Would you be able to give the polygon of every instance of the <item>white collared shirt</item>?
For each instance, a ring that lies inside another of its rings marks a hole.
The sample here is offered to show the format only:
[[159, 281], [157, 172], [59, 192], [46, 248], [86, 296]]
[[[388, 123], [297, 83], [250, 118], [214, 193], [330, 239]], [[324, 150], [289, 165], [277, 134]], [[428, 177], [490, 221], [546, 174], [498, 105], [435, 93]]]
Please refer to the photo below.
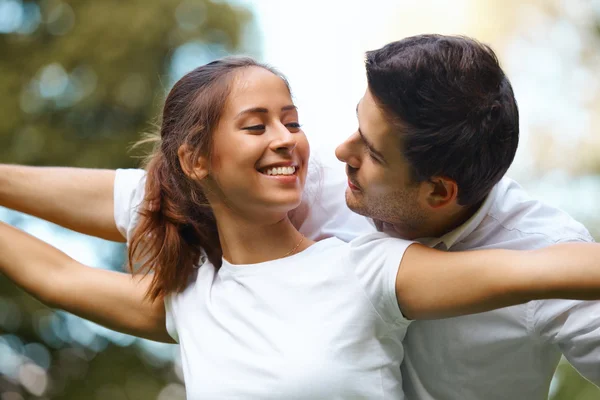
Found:
[[[468, 400], [547, 400], [549, 386], [562, 353], [580, 373], [595, 384], [600, 386], [600, 302], [588, 302], [564, 300], [542, 300], [484, 313], [435, 321], [414, 321], [405, 339], [405, 358], [402, 368], [406, 399], [433, 400], [453, 399]], [[535, 249], [562, 242], [578, 241], [589, 242], [594, 241], [585, 227], [560, 210], [533, 199], [514, 181], [504, 177], [494, 188], [475, 215], [458, 228], [439, 238], [422, 240], [426, 245], [451, 251], [488, 248]]]
[[[552, 377], [562, 353], [585, 377], [600, 386], [600, 302], [589, 302], [558, 300], [545, 300], [474, 315], [435, 321], [416, 321], [411, 324], [405, 342], [406, 355], [402, 370], [407, 399], [428, 400], [506, 400], [546, 400]], [[485, 248], [533, 249], [561, 242], [574, 241], [593, 241], [586, 229], [564, 212], [529, 197], [517, 183], [507, 177], [498, 183], [475, 215], [458, 228], [439, 238], [422, 239], [424, 244], [452, 251]], [[347, 182], [342, 174], [328, 174], [325, 180], [318, 174], [310, 174], [307, 182], [309, 207], [300, 210], [297, 217], [301, 222], [300, 232], [316, 240], [336, 235], [346, 241], [373, 231], [374, 226], [345, 207], [344, 193]], [[135, 207], [143, 196], [143, 170], [118, 170], [115, 182], [115, 217], [117, 226], [128, 239], [136, 219]]]
[[[481, 224], [488, 214], [497, 197], [500, 184], [495, 186], [486, 198], [476, 213], [461, 225], [453, 230], [440, 237], [434, 237], [422, 238], [417, 240], [423, 244], [433, 248], [437, 248], [443, 250], [448, 250], [452, 248], [454, 244], [466, 238]], [[393, 236], [397, 236], [392, 232], [385, 232]]]

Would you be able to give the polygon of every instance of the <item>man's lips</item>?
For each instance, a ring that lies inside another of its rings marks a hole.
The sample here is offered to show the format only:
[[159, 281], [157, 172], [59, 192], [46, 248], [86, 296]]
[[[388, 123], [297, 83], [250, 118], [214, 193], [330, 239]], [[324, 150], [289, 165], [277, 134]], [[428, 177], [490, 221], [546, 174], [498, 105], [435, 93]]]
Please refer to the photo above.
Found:
[[357, 171], [358, 170], [354, 168], [347, 164], [346, 165], [346, 171], [348, 186], [352, 191], [360, 191], [360, 187], [359, 185], [355, 183], [355, 181], [354, 177]]
[[357, 185], [352, 182], [351, 179], [348, 179], [348, 184], [349, 188], [353, 191], [359, 191], [360, 189]]

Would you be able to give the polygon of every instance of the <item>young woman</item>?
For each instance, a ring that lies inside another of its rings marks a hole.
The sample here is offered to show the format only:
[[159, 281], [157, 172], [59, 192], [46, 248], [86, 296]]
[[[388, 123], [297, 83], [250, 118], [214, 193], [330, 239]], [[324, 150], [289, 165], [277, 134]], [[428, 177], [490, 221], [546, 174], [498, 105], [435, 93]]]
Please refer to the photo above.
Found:
[[333, 237], [316, 243], [299, 234], [287, 216], [300, 203], [308, 166], [309, 148], [285, 79], [271, 69], [246, 58], [226, 58], [195, 69], [176, 83], [166, 99], [158, 144], [150, 159], [141, 219], [133, 235], [129, 249], [131, 264], [138, 273], [131, 275], [87, 268], [46, 244], [4, 224], [0, 225], [0, 271], [41, 300], [117, 330], [155, 340], [180, 342], [188, 398], [297, 399], [404, 398], [399, 366], [403, 357], [402, 340], [411, 319], [438, 318], [484, 311], [537, 299], [557, 297], [584, 299], [600, 299], [600, 246], [593, 244], [566, 244], [529, 252], [494, 250], [447, 253], [378, 233], [364, 236], [347, 243]]

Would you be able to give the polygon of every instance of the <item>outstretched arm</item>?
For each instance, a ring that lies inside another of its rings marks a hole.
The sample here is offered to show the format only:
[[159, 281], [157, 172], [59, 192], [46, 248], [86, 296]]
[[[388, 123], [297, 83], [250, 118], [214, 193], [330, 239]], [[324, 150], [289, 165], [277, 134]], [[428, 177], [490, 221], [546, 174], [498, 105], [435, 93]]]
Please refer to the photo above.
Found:
[[431, 249], [421, 245], [412, 245], [406, 250], [396, 278], [396, 294], [400, 308], [405, 316], [412, 319], [435, 319], [482, 312], [539, 299], [560, 298], [586, 300], [600, 299], [600, 245], [591, 243], [566, 243], [530, 251], [500, 250], [485, 250], [462, 252], [444, 252]]
[[113, 215], [114, 204], [113, 197], [114, 170], [50, 167], [35, 167], [12, 165], [0, 165], [0, 205], [41, 218], [65, 227], [82, 233], [110, 240], [123, 242], [125, 239], [116, 227]]
[[6, 224], [0, 222], [0, 271], [22, 288], [49, 306], [63, 309], [77, 315], [118, 331], [157, 341], [172, 342], [165, 325], [165, 309], [162, 299], [151, 301], [146, 296], [151, 277], [144, 277], [92, 268], [82, 265], [55, 248], [28, 234]]

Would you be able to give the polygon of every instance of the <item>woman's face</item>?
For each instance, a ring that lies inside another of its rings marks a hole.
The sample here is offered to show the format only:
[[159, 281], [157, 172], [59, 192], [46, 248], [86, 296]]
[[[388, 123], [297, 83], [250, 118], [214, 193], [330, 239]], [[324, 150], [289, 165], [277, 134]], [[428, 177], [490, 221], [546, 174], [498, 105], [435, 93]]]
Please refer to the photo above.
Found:
[[220, 121], [214, 133], [212, 155], [209, 174], [215, 184], [209, 190], [218, 192], [218, 201], [224, 202], [228, 207], [248, 218], [257, 219], [269, 218], [274, 215], [285, 215], [300, 204], [305, 181], [310, 151], [306, 137], [300, 128], [297, 109], [294, 105], [288, 88], [282, 79], [261, 67], [249, 67], [238, 72], [232, 82], [232, 88]]

